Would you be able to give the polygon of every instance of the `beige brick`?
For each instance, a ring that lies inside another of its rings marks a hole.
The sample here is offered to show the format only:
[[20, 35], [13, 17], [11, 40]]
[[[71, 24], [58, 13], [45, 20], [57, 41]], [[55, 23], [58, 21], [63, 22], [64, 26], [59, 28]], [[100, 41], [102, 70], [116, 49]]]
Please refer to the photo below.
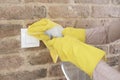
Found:
[[7, 56], [0, 58], [0, 70], [6, 70], [19, 68], [23, 63], [23, 59], [24, 60], [22, 57], [15, 55], [13, 56]]
[[4, 38], [0, 40], [0, 54], [5, 54], [10, 53], [8, 54], [13, 53], [18, 53], [20, 51], [17, 49], [20, 49], [20, 40], [16, 39], [16, 37], [11, 37], [9, 38]]
[[22, 25], [12, 24], [0, 24], [0, 38], [9, 37], [13, 36], [20, 35], [20, 30], [22, 27]]
[[55, 22], [61, 25], [65, 28], [66, 27], [74, 27], [75, 25], [75, 21], [77, 20], [56, 20], [53, 22]]
[[57, 65], [52, 65], [49, 70], [49, 76], [53, 77], [54, 75], [54, 77], [57, 76], [63, 76], [63, 71], [62, 73], [61, 67], [58, 63]]
[[47, 69], [39, 69], [41, 70], [30, 71], [32, 72], [28, 71], [18, 72], [11, 73], [4, 75], [1, 74], [0, 76], [0, 80], [36, 80], [37, 79], [46, 77], [47, 73]]
[[107, 26], [110, 22], [110, 20], [104, 19], [100, 19], [102, 20], [98, 19], [100, 20], [94, 19], [90, 20], [92, 19], [79, 19], [81, 20], [76, 20], [76, 22], [75, 27], [78, 28], [88, 28], [101, 27]]
[[48, 50], [44, 51], [43, 51], [36, 55], [32, 55], [31, 57], [31, 55], [28, 57], [29, 61], [30, 64], [33, 65], [40, 65], [48, 63], [51, 63], [52, 61], [50, 54]]
[[83, 28], [89, 28], [100, 27], [104, 27], [109, 25], [110, 24], [110, 20], [108, 19], [85, 19], [83, 18], [79, 20], [55, 20], [55, 22], [63, 26], [64, 27], [70, 27]]
[[18, 3], [22, 0], [0, 0], [0, 2], [1, 4], [6, 3]]
[[88, 3], [101, 4], [109, 4], [109, 1], [111, 0], [75, 0], [75, 3]]
[[120, 4], [120, 0], [112, 0], [113, 4], [118, 4], [119, 5]]
[[112, 18], [120, 17], [120, 7], [116, 7], [108, 6], [94, 6], [92, 9], [92, 17], [105, 18], [113, 17]]
[[32, 8], [30, 7], [16, 6], [11, 6], [7, 7], [0, 7], [0, 19], [31, 19], [33, 17], [32, 13], [33, 15]]
[[35, 6], [34, 8], [29, 6], [8, 6], [4, 7], [0, 7], [0, 19], [10, 19], [8, 20], [13, 19], [33, 19], [34, 17], [37, 18], [35, 17], [40, 18], [41, 18], [46, 16], [46, 12], [44, 11], [46, 11], [44, 6], [40, 6], [40, 7]]
[[59, 6], [50, 6], [49, 8], [49, 12], [48, 13], [51, 18], [77, 18], [84, 17], [85, 18], [89, 16], [89, 7], [85, 6], [65, 6], [61, 5]]
[[46, 10], [45, 6], [34, 6], [34, 8], [32, 12], [33, 12], [34, 19], [35, 18], [42, 18], [46, 17], [47, 13], [46, 15]]
[[25, 0], [25, 2], [34, 2], [47, 3], [70, 3], [74, 1], [71, 0]]
[[38, 47], [26, 48], [22, 49], [27, 53], [28, 52], [37, 51], [41, 50], [46, 49], [46, 48], [45, 44], [41, 41], [40, 42], [40, 46]]

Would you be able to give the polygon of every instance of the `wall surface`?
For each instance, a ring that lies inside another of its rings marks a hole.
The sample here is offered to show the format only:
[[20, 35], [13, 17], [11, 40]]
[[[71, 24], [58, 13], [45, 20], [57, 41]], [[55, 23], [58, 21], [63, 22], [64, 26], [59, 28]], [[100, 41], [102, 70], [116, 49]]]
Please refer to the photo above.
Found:
[[[59, 63], [55, 64], [54, 65], [52, 61], [49, 52], [43, 43], [41, 43], [41, 46], [37, 48], [21, 49], [20, 46], [21, 41], [20, 40], [20, 29], [24, 27], [26, 27], [33, 22], [45, 17], [49, 18], [54, 21], [57, 22], [65, 27], [69, 26], [73, 26], [77, 28], [82, 28], [101, 27], [106, 26], [115, 20], [120, 20], [120, 0], [0, 0], [0, 80], [66, 80], [61, 70], [60, 65]], [[120, 53], [120, 42], [114, 42], [114, 43], [106, 45], [95, 45], [99, 48], [102, 49], [107, 52], [108, 63], [115, 68], [118, 69], [118, 65], [119, 61], [118, 61]]]

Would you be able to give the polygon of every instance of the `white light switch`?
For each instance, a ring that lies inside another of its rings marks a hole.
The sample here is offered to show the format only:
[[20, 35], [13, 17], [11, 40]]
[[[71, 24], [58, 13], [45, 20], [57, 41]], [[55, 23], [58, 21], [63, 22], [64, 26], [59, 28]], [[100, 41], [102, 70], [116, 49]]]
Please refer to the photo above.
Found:
[[40, 41], [33, 37], [27, 34], [27, 28], [23, 28], [22, 30], [21, 28], [21, 48], [26, 48], [35, 47], [39, 47], [40, 43]]

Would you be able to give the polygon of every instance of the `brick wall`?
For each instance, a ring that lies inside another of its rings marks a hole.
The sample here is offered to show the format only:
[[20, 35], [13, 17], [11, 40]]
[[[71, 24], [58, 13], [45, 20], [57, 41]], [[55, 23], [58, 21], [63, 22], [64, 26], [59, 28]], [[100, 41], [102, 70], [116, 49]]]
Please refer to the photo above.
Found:
[[[41, 46], [37, 48], [21, 49], [20, 46], [20, 29], [33, 22], [42, 18], [46, 17], [51, 19], [56, 22], [57, 22], [65, 27], [68, 26], [81, 27], [83, 28], [100, 27], [106, 26], [111, 22], [115, 20], [120, 20], [120, 0], [0, 0], [0, 80], [66, 80], [61, 70], [60, 65], [59, 63], [55, 64], [53, 64], [48, 51], [43, 43], [41, 43]], [[106, 51], [107, 53], [108, 63], [112, 66], [117, 69], [118, 67], [118, 61], [120, 53], [120, 42], [116, 40], [116, 42], [106, 45], [96, 45], [97, 47]]]

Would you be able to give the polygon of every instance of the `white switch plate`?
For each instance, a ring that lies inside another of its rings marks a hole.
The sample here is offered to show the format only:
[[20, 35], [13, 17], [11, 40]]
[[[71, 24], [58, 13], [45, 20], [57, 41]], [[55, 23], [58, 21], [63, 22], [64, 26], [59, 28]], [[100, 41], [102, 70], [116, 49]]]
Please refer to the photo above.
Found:
[[21, 31], [21, 48], [26, 48], [35, 47], [39, 47], [40, 45], [40, 41], [33, 37], [27, 34], [27, 28], [22, 28]]

